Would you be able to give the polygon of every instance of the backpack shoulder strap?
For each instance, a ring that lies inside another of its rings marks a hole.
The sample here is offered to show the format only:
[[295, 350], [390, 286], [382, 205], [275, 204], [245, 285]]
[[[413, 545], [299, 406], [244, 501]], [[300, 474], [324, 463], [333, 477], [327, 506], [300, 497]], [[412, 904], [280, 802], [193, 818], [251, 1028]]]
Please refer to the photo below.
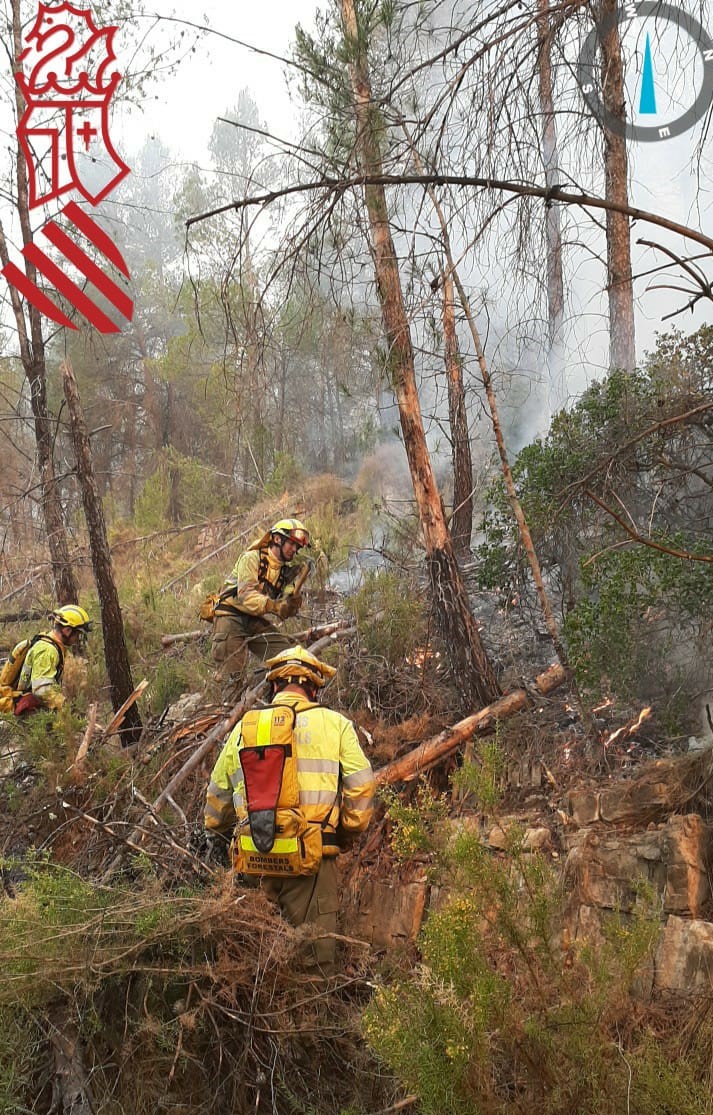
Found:
[[30, 647], [40, 641], [44, 641], [50, 644], [58, 651], [59, 657], [59, 664], [60, 670], [63, 666], [65, 657], [64, 646], [56, 639], [51, 635], [44, 632], [33, 637], [30, 643]]
[[289, 578], [287, 565], [281, 565], [275, 583], [270, 582], [267, 577], [268, 565], [268, 553], [267, 549], [260, 549], [259, 554], [259, 558], [258, 581], [268, 595], [275, 599], [279, 597]]

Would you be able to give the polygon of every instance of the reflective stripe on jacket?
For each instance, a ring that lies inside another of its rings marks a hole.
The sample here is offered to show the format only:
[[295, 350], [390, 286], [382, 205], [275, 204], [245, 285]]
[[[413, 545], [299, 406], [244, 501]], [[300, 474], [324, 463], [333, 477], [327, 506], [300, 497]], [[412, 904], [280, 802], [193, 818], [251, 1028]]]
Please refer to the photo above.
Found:
[[[333, 834], [338, 826], [354, 834], [367, 828], [372, 816], [375, 785], [371, 766], [360, 746], [353, 724], [338, 712], [315, 705], [299, 695], [280, 693], [272, 704], [290, 704], [297, 712], [294, 732], [300, 805], [308, 821], [322, 825], [324, 832]], [[239, 753], [242, 742], [240, 722], [232, 731], [213, 770], [207, 794], [204, 822], [207, 830], [228, 834], [234, 825], [248, 818]], [[324, 854], [336, 854], [336, 847], [325, 845]]]

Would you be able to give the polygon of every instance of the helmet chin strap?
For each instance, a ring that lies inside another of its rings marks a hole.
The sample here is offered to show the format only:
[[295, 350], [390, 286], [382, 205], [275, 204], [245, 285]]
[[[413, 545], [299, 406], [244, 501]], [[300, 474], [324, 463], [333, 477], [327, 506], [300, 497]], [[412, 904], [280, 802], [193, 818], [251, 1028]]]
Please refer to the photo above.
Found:
[[[285, 537], [278, 533], [279, 534], [273, 535], [273, 539], [276, 538], [278, 539], [277, 544], [278, 549], [280, 558], [283, 564], [287, 564], [287, 560], [284, 555], [283, 551], [285, 542], [289, 540], [285, 538]], [[275, 544], [273, 541], [273, 545]]]

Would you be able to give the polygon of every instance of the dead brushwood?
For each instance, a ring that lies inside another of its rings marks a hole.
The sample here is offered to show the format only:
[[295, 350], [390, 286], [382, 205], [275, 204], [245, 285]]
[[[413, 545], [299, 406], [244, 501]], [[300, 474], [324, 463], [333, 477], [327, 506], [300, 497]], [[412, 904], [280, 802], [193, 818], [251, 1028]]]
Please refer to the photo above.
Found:
[[[616, 810], [616, 820], [631, 823], [644, 824], [675, 813], [688, 812], [699, 812], [705, 819], [713, 816], [713, 748], [701, 752], [670, 759], [660, 759], [646, 765], [639, 776], [627, 783], [622, 783], [617, 791]], [[602, 794], [601, 819], [608, 820], [606, 813], [606, 794]]]
[[[70, 872], [38, 862], [12, 904], [7, 900], [0, 935], [0, 1015], [20, 1020], [28, 1010], [34, 1018], [71, 1019], [73, 1049], [84, 1078], [91, 1080], [94, 1114], [147, 1115], [168, 1105], [198, 1115], [247, 1115], [254, 1112], [337, 1111], [360, 1102], [375, 1111], [394, 1101], [395, 1089], [362, 1043], [358, 1017], [370, 993], [363, 957], [354, 961], [360, 975], [315, 982], [299, 966], [298, 953], [306, 932], [290, 928], [261, 890], [237, 888], [231, 875], [221, 871], [209, 890], [191, 894], [169, 894], [149, 879], [138, 893], [133, 886], [94, 887]], [[23, 1082], [23, 1108], [36, 1110], [39, 1069]], [[44, 1032], [50, 1045], [58, 1035]]]
[[413, 741], [427, 738], [437, 733], [445, 725], [442, 717], [437, 718], [427, 710], [407, 718], [397, 724], [383, 724], [378, 718], [361, 715], [357, 718], [361, 729], [369, 733], [370, 748], [369, 753], [373, 765], [380, 766], [390, 763], [405, 751], [413, 748]]

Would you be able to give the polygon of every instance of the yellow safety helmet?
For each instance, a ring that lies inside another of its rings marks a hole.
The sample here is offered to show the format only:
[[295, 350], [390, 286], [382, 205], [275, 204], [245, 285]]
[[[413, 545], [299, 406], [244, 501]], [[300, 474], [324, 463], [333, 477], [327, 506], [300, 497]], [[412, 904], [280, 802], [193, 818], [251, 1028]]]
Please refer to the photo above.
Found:
[[270, 528], [270, 535], [274, 534], [278, 534], [296, 543], [298, 547], [310, 546], [310, 539], [309, 532], [301, 521], [295, 518], [286, 518], [278, 521]]
[[321, 661], [308, 650], [298, 644], [288, 648], [266, 661], [268, 669], [267, 680], [272, 681], [283, 679], [300, 684], [305, 680], [309, 680], [319, 688], [323, 687], [327, 680], [331, 679], [337, 672], [335, 668]]
[[84, 609], [77, 605], [65, 605], [52, 612], [51, 616], [55, 623], [59, 625], [86, 632], [92, 631], [92, 624], [89, 615]]

